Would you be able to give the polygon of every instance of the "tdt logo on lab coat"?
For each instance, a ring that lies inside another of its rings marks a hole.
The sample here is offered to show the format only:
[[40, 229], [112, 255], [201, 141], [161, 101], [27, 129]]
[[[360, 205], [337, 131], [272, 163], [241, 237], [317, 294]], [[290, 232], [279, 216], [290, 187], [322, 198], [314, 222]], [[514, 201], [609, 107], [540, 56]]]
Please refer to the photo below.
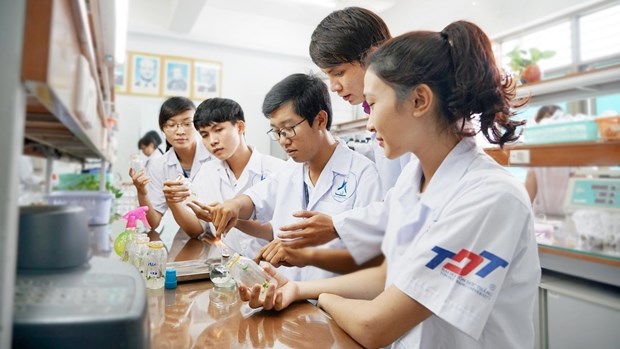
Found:
[[357, 186], [357, 180], [355, 175], [350, 172], [347, 176], [336, 174], [334, 178], [333, 185], [331, 191], [332, 197], [335, 201], [339, 202], [343, 202], [349, 198], [355, 193]]

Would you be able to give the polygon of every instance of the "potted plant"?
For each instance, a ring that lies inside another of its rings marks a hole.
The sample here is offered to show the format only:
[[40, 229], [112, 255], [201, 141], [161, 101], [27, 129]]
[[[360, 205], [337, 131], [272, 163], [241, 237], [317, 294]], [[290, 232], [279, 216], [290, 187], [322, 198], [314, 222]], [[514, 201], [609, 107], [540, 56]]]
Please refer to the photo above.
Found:
[[541, 59], [547, 59], [552, 57], [555, 55], [555, 51], [548, 50], [544, 51], [537, 48], [531, 48], [527, 50], [522, 49], [517, 46], [511, 51], [505, 54], [511, 59], [509, 65], [513, 72], [516, 73], [522, 83], [530, 83], [538, 81], [541, 79], [542, 75], [540, 68], [537, 64]]

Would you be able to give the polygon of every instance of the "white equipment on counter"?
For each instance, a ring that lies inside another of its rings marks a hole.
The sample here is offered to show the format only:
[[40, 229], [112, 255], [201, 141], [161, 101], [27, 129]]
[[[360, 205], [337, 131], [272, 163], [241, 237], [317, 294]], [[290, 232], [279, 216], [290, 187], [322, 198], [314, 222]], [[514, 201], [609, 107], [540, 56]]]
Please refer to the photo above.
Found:
[[602, 178], [570, 178], [565, 204], [567, 226], [579, 235], [579, 245], [582, 249], [593, 250], [615, 253], [620, 253], [620, 178]]

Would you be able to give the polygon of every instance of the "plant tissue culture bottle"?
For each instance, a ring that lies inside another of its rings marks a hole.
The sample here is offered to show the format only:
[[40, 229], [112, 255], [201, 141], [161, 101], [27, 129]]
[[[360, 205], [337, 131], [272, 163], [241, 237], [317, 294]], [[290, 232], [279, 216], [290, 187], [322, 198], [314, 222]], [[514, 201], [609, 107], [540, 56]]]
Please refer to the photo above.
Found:
[[269, 275], [256, 263], [252, 259], [242, 256], [235, 252], [226, 265], [226, 266], [234, 280], [250, 288], [257, 284], [262, 286], [261, 292], [259, 296], [259, 300], [265, 300], [266, 292], [270, 284], [276, 284], [276, 281]]
[[162, 241], [152, 241], [148, 243], [149, 248], [144, 261], [145, 265], [146, 283], [147, 288], [152, 289], [164, 288], [166, 262], [167, 260], [167, 252]]

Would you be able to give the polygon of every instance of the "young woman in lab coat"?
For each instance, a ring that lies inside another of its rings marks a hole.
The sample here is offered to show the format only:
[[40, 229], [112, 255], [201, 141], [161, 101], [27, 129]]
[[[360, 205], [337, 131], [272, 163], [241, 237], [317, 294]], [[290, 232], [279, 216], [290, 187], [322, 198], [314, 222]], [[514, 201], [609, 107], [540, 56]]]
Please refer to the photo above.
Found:
[[[283, 166], [284, 161], [275, 157], [262, 154], [253, 147], [247, 145], [245, 139], [246, 124], [243, 110], [237, 102], [224, 98], [211, 98], [199, 104], [194, 116], [194, 125], [202, 137], [202, 141], [211, 154], [217, 158], [202, 165], [191, 186], [191, 191], [197, 200], [203, 203], [221, 202], [239, 195], [247, 189], [263, 180]], [[181, 229], [191, 237], [195, 238], [209, 230], [205, 221], [199, 220], [203, 211], [196, 205], [190, 202], [187, 203], [196, 213], [186, 207], [184, 203], [190, 195], [190, 190], [179, 181], [168, 181], [163, 189], [168, 205]], [[272, 238], [271, 226], [262, 227], [257, 221], [239, 221], [236, 228], [232, 229], [224, 238], [226, 245], [246, 256], [253, 258], [261, 247], [267, 244]]]
[[149, 165], [156, 159], [162, 156], [163, 154], [162, 150], [159, 147], [162, 141], [159, 135], [156, 131], [148, 131], [138, 142], [138, 147], [147, 158], [144, 164], [145, 169], [148, 169]]
[[195, 107], [192, 101], [183, 97], [171, 97], [162, 104], [159, 116], [159, 125], [164, 134], [170, 149], [161, 157], [149, 164], [148, 170], [136, 173], [131, 168], [129, 172], [134, 185], [137, 189], [139, 206], [148, 206], [147, 219], [151, 227], [157, 227], [168, 208], [163, 191], [164, 184], [168, 180], [175, 180], [178, 176], [193, 179], [198, 172], [202, 164], [212, 159], [211, 155], [203, 145], [193, 125], [193, 119]]
[[[351, 150], [344, 144], [338, 142], [329, 131], [332, 119], [331, 105], [327, 88], [320, 78], [303, 74], [293, 74], [276, 84], [266, 95], [263, 105], [263, 112], [269, 119], [272, 128], [268, 133], [274, 141], [278, 141], [291, 159], [281, 171], [259, 183], [234, 199], [225, 201], [221, 205], [204, 207], [218, 219], [213, 221], [216, 227], [218, 236], [235, 225], [238, 219], [249, 219], [254, 213], [260, 222], [270, 222], [274, 228], [295, 222], [294, 212], [304, 209], [334, 214], [369, 204], [383, 197], [376, 166], [364, 156]], [[283, 246], [279, 239], [276, 239], [259, 251], [259, 258], [266, 260], [276, 266], [282, 266], [286, 274], [293, 279], [306, 280], [322, 278], [359, 269], [344, 245], [338, 239], [313, 249], [289, 249]], [[232, 213], [225, 222], [219, 212]]]
[[259, 301], [260, 285], [240, 288], [241, 297], [253, 307], [282, 309], [297, 300], [312, 298], [350, 335], [365, 347], [422, 348], [532, 348], [534, 344], [533, 308], [540, 276], [540, 269], [533, 227], [533, 216], [527, 193], [522, 185], [475, 144], [474, 132], [481, 131], [491, 143], [502, 145], [517, 138], [515, 128], [522, 123], [511, 120], [515, 88], [510, 78], [503, 78], [495, 62], [490, 40], [478, 26], [460, 20], [449, 25], [440, 32], [421, 31], [408, 33], [390, 40], [371, 57], [365, 79], [364, 94], [372, 110], [367, 127], [383, 145], [387, 156], [394, 159], [405, 152], [413, 152], [420, 162], [405, 169], [387, 203], [390, 213], [382, 249], [387, 259], [381, 266], [334, 278], [307, 282], [292, 282], [277, 274], [278, 289], [271, 285], [264, 302]]

